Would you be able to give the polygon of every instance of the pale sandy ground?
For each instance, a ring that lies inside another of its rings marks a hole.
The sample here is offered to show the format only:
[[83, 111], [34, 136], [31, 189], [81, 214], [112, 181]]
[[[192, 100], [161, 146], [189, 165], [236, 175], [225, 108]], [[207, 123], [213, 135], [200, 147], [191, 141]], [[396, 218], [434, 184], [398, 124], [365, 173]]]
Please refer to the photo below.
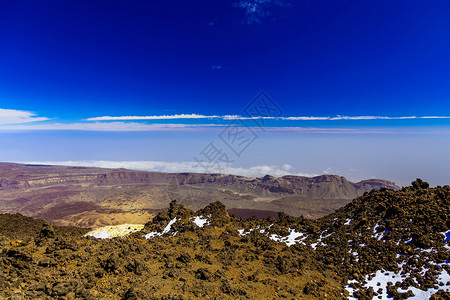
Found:
[[151, 220], [156, 214], [145, 211], [132, 211], [128, 212], [106, 213], [100, 213], [96, 211], [90, 211], [77, 214], [73, 215], [60, 220], [54, 220], [53, 222], [58, 225], [62, 226], [66, 226], [70, 225], [72, 226], [93, 228], [94, 229], [103, 227], [109, 225], [132, 224], [144, 224]]
[[107, 238], [122, 237], [143, 229], [145, 225], [139, 224], [121, 224], [123, 225], [107, 226], [99, 228], [98, 228], [87, 233], [85, 236], [90, 236], [98, 238]]

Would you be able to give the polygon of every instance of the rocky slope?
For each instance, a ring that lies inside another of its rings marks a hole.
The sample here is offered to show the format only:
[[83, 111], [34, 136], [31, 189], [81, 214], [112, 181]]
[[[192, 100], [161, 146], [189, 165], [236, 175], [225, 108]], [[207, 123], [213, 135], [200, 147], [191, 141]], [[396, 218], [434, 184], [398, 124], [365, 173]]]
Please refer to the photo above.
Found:
[[217, 174], [169, 173], [143, 172], [120, 169], [109, 169], [0, 163], [0, 213], [19, 213], [29, 216], [46, 219], [60, 225], [96, 227], [126, 223], [143, 223], [161, 210], [167, 208], [171, 200], [176, 200], [192, 209], [198, 209], [218, 200], [225, 204], [230, 209], [236, 209], [249, 215], [266, 215], [272, 215], [280, 210], [294, 216], [303, 215], [308, 218], [316, 218], [326, 215], [343, 206], [355, 198], [372, 189], [389, 188], [398, 189], [394, 183], [383, 180], [366, 180], [356, 183], [350, 182], [343, 177], [332, 175], [310, 177], [287, 176], [276, 178], [268, 175], [261, 178], [248, 178], [240, 176]]
[[121, 238], [103, 239], [90, 237], [87, 230], [68, 227], [57, 227], [47, 222], [16, 215], [0, 215], [0, 245], [2, 249], [0, 257], [0, 297], [22, 297], [26, 299], [99, 299], [270, 299], [274, 298], [307, 299], [450, 299], [450, 186], [431, 188], [419, 179], [412, 186], [398, 191], [386, 189], [368, 192], [332, 214], [317, 220], [292, 217], [281, 214], [276, 218], [242, 220], [230, 216], [220, 202], [213, 203], [195, 212], [183, 205], [172, 202], [167, 212], [159, 212], [142, 230]]

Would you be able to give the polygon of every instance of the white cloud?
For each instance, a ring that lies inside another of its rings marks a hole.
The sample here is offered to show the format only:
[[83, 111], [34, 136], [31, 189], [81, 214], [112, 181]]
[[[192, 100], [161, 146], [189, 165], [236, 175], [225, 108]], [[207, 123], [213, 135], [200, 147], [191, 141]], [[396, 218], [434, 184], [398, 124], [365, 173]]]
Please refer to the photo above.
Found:
[[278, 117], [279, 118], [273, 117], [245, 117], [238, 115], [225, 115], [220, 117], [222, 118], [220, 119], [229, 120], [249, 120], [272, 119], [272, 120], [277, 119], [281, 119]]
[[48, 118], [44, 117], [37, 117], [34, 113], [27, 111], [18, 110], [10, 109], [4, 109], [0, 108], [0, 125], [7, 124], [21, 124], [40, 121], [44, 121], [49, 120]]
[[[186, 172], [199, 173], [207, 173], [203, 167], [196, 162], [175, 162], [153, 161], [31, 161], [26, 162], [17, 162], [19, 163], [36, 164], [53, 165], [76, 166], [92, 167], [111, 168], [122, 168], [134, 170], [174, 173]], [[264, 176], [268, 174], [273, 176], [280, 177], [286, 175], [308, 176], [309, 177], [319, 175], [309, 173], [295, 172], [291, 171], [293, 166], [286, 164], [281, 166], [273, 165], [259, 165], [246, 168], [242, 167], [234, 167], [224, 168], [221, 170], [211, 170], [211, 173], [218, 173], [238, 175], [255, 178]]]
[[297, 120], [307, 120], [305, 121], [314, 120], [328, 120], [331, 118], [327, 117], [309, 117], [303, 116], [300, 116], [296, 117], [284, 117], [283, 120], [292, 120], [296, 121]]
[[218, 116], [214, 115], [206, 116], [208, 115], [190, 114], [177, 114], [173, 115], [165, 115], [143, 116], [106, 116], [96, 117], [85, 119], [88, 121], [102, 121], [123, 120], [121, 121], [130, 120], [158, 120], [181, 119], [202, 119], [221, 118]]
[[333, 171], [334, 170], [330, 167], [326, 168], [328, 169], [323, 170], [323, 174], [327, 174], [327, 175], [332, 173]]
[[450, 116], [396, 116], [392, 117], [388, 116], [372, 116], [368, 115], [364, 116], [352, 116], [338, 115], [333, 117], [329, 116], [301, 116], [279, 117], [260, 117], [256, 116], [252, 117], [237, 115], [212, 115], [190, 114], [176, 114], [174, 115], [165, 115], [143, 116], [106, 116], [96, 117], [85, 119], [88, 121], [110, 121], [117, 120], [115, 121], [144, 120], [165, 120], [188, 119], [210, 119], [233, 120], [255, 120], [259, 119], [272, 120], [299, 121], [325, 121], [348, 120], [394, 120], [417, 119], [450, 119]]
[[[38, 123], [33, 122], [50, 120], [44, 117], [38, 117], [33, 113], [25, 111], [5, 109], [0, 109], [0, 130], [75, 130], [98, 131], [161, 131], [202, 130], [209, 129], [222, 130], [229, 123], [220, 121], [247, 120], [256, 120], [261, 118], [257, 117], [234, 115], [213, 115], [191, 114], [158, 115], [148, 116], [108, 116], [94, 117], [83, 121], [71, 123], [58, 123], [54, 122]], [[264, 127], [264, 131], [273, 132], [326, 133], [408, 133], [406, 128], [345, 128], [345, 126], [338, 128], [328, 128], [319, 126], [315, 127], [299, 126], [287, 126], [281, 122], [274, 126], [268, 126]], [[341, 120], [351, 121], [378, 120], [437, 119], [450, 119], [450, 116], [399, 116], [395, 117], [381, 116], [350, 116], [338, 115], [334, 117], [324, 116], [301, 116], [279, 117], [262, 117], [262, 119], [280, 121], [304, 121], [329, 122]], [[179, 124], [175, 123], [165, 124], [152, 123], [144, 121], [175, 120], [189, 120], [187, 119], [210, 120], [206, 125], [199, 122], [193, 122], [189, 124]], [[417, 134], [417, 130], [409, 132]], [[247, 125], [251, 126], [253, 125], [250, 121]], [[444, 130], [447, 135], [448, 131]]]
[[327, 120], [388, 120], [407, 119], [415, 119], [418, 117], [412, 116], [395, 117], [377, 116], [345, 116], [337, 115], [339, 116], [327, 118], [329, 119]]
[[450, 119], [450, 117], [448, 116], [425, 116], [420, 118], [424, 119]]
[[302, 116], [280, 117], [245, 117], [238, 115], [225, 115], [220, 118], [227, 120], [238, 120], [261, 119], [286, 120], [287, 121], [325, 121], [348, 120], [395, 120], [418, 119], [450, 119], [450, 116], [397, 116], [393, 117], [385, 116], [346, 116], [340, 115], [332, 117], [328, 116]]
[[284, 120], [291, 120], [296, 121], [294, 120], [311, 121], [325, 121], [346, 120], [394, 120], [417, 119], [450, 119], [450, 116], [423, 116], [419, 117], [415, 116], [400, 116], [396, 117], [380, 116], [345, 116], [340, 115], [333, 117], [321, 117], [309, 116], [287, 117], [280, 117], [277, 119]]

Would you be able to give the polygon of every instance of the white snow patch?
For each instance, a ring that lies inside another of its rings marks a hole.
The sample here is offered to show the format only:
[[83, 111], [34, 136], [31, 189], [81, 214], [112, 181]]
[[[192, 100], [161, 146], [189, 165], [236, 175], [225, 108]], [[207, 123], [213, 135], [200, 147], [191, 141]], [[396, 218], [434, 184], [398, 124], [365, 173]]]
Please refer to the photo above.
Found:
[[347, 219], [345, 223], [343, 224], [347, 226], [350, 225], [351, 221], [355, 219]]
[[450, 242], [450, 230], [445, 231], [447, 232], [440, 232], [440, 234], [444, 235], [444, 242]]
[[335, 232], [333, 232], [324, 236], [323, 235], [324, 232], [322, 232], [320, 237], [319, 238], [316, 243], [312, 243], [310, 246], [315, 250], [317, 250], [317, 246], [325, 246], [328, 244], [323, 243], [322, 240], [329, 237], [330, 236]]
[[357, 300], [356, 298], [352, 297], [354, 291], [355, 293], [356, 289], [355, 289], [350, 286], [352, 283], [356, 283], [359, 281], [355, 280], [350, 280], [346, 283], [348, 284], [345, 288], [349, 293], [350, 296], [347, 298], [350, 300]]
[[[402, 262], [404, 263], [398, 264], [399, 272], [397, 273], [390, 271], [379, 270], [372, 274], [365, 277], [366, 283], [362, 285], [362, 288], [366, 289], [371, 287], [382, 298], [377, 298], [382, 300], [393, 299], [388, 297], [387, 291], [388, 281], [394, 285], [399, 282], [401, 282], [410, 277], [410, 273], [402, 273], [404, 264], [405, 266], [407, 262]], [[450, 274], [443, 268], [436, 278], [437, 282], [436, 287], [423, 290], [411, 286], [405, 289], [399, 288], [396, 290], [401, 293], [407, 293], [409, 290], [413, 292], [414, 296], [407, 299], [427, 299], [432, 295], [441, 290], [448, 292], [450, 292], [450, 286], [446, 283], [450, 281]], [[356, 290], [349, 285], [358, 281], [352, 280], [348, 281], [346, 289], [350, 295], [347, 299], [355, 299], [352, 295]], [[427, 268], [423, 267], [419, 273], [421, 276], [425, 276], [425, 274], [428, 270]], [[435, 265], [441, 265], [440, 263]], [[370, 280], [369, 277], [373, 277]]]
[[377, 222], [374, 227], [373, 230], [373, 235], [370, 237], [375, 238], [380, 241], [383, 237], [384, 236], [384, 232], [377, 232], [377, 228], [380, 226], [379, 222]]
[[303, 243], [304, 245], [304, 241], [308, 236], [301, 232], [298, 232], [294, 229], [288, 228], [289, 232], [290, 233], [286, 236], [281, 236], [277, 234], [269, 234], [268, 230], [274, 225], [272, 223], [271, 225], [265, 228], [260, 229], [260, 228], [259, 224], [257, 227], [249, 229], [250, 230], [246, 231], [242, 229], [237, 230], [239, 235], [239, 236], [243, 237], [249, 235], [252, 231], [257, 230], [259, 230], [259, 233], [264, 234], [269, 237], [269, 239], [279, 242], [285, 243], [287, 246], [291, 246], [298, 243]]
[[276, 234], [272, 234], [268, 237], [272, 240], [285, 243], [289, 247], [297, 243], [304, 244], [304, 242], [303, 241], [308, 237], [303, 233], [295, 231], [295, 229], [288, 228], [289, 232], [289, 235], [282, 237]]
[[425, 249], [421, 248], [417, 248], [422, 252], [430, 253], [434, 252], [433, 253], [437, 252], [437, 250], [433, 248]]
[[250, 230], [246, 232], [245, 231], [244, 229], [237, 230], [239, 234], [239, 236], [243, 237], [251, 233], [252, 231], [257, 230], [261, 227], [259, 225], [255, 228], [248, 229]]
[[196, 216], [193, 221], [197, 226], [201, 228], [205, 226], [205, 225], [209, 225], [210, 223], [207, 218], [205, 218], [202, 216]]
[[444, 268], [443, 270], [436, 279], [438, 283], [438, 286], [441, 282], [444, 286], [439, 286], [439, 288], [430, 288], [425, 291], [411, 286], [406, 289], [402, 289], [400, 288], [396, 291], [404, 293], [408, 291], [412, 291], [415, 296], [408, 299], [429, 299], [432, 295], [436, 293], [440, 290], [442, 290], [446, 292], [450, 292], [450, 286], [446, 283], [450, 281], [450, 275]]
[[410, 235], [410, 239], [404, 242], [407, 244], [413, 241], [411, 240], [413, 239], [411, 233]]
[[159, 236], [161, 236], [167, 233], [171, 230], [171, 226], [177, 221], [177, 218], [175, 218], [171, 220], [161, 233], [155, 232], [151, 232], [145, 235], [143, 235], [144, 238], [149, 239]]
[[381, 225], [377, 222], [374, 227], [373, 229], [373, 233], [374, 235], [377, 234], [377, 228]]

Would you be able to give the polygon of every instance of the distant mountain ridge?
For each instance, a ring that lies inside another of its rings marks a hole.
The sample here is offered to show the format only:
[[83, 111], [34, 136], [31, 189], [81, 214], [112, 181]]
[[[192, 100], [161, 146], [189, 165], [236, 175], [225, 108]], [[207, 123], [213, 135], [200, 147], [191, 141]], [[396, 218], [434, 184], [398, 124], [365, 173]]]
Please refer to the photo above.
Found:
[[[311, 177], [288, 175], [279, 178], [269, 175], [258, 178], [252, 178], [236, 175], [232, 175], [201, 173], [169, 173], [138, 171], [123, 169], [110, 169], [75, 167], [27, 165], [9, 164], [1, 163], [0, 166], [23, 166], [26, 174], [22, 174], [9, 178], [0, 170], [0, 190], [51, 186], [61, 184], [72, 184], [91, 183], [99, 185], [136, 184], [164, 183], [176, 178], [180, 185], [203, 185], [207, 186], [216, 185], [226, 187], [242, 193], [252, 193], [258, 196], [269, 197], [288, 195], [295, 195], [312, 198], [345, 199], [353, 199], [373, 189], [387, 188], [396, 190], [400, 189], [394, 182], [380, 179], [373, 179], [365, 180], [355, 183], [348, 181], [344, 176], [330, 175], [323, 175]], [[32, 169], [49, 167], [56, 168], [65, 173], [59, 175], [51, 174], [34, 173]]]
[[[355, 183], [348, 181], [345, 177], [334, 175], [322, 175], [314, 177], [309, 177], [289, 175], [281, 177], [276, 177], [269, 175], [259, 178], [250, 178], [233, 175], [205, 174], [181, 173], [180, 184], [189, 184], [193, 185], [200, 184], [206, 185], [217, 184], [231, 188], [241, 193], [253, 193], [259, 196], [266, 197], [271, 197], [289, 195], [294, 195], [311, 198], [344, 199], [353, 199], [373, 189], [378, 190], [382, 188], [387, 188], [397, 190], [400, 188], [394, 182], [380, 179], [373, 179], [365, 180]], [[185, 174], [187, 179], [181, 178]]]
[[165, 173], [138, 171], [123, 169], [105, 169], [101, 168], [18, 164], [8, 163], [0, 163], [0, 213], [10, 213], [19, 212], [25, 215], [49, 220], [61, 225], [67, 225], [95, 227], [130, 222], [140, 223], [153, 216], [156, 212], [169, 206], [170, 201], [175, 200], [192, 209], [199, 209], [215, 201], [221, 201], [230, 209], [238, 209], [250, 215], [253, 209], [258, 216], [265, 210], [269, 215], [281, 211], [294, 216], [303, 215], [308, 218], [316, 218], [326, 215], [343, 206], [355, 198], [371, 190], [384, 188], [398, 190], [394, 182], [378, 179], [364, 180], [353, 184], [342, 176], [324, 175], [313, 177], [305, 177], [289, 175], [277, 178], [270, 175], [258, 178], [251, 178], [233, 175], [198, 173]]

